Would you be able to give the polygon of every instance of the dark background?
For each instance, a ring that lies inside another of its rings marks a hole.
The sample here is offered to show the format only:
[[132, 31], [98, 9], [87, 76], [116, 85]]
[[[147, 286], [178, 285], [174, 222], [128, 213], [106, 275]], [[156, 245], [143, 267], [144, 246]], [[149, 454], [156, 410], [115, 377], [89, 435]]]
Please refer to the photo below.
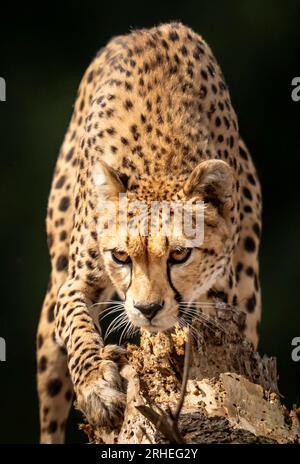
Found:
[[[262, 182], [264, 199], [264, 222], [261, 252], [261, 274], [263, 294], [263, 314], [260, 351], [277, 357], [281, 391], [289, 405], [299, 403], [300, 362], [291, 361], [291, 340], [300, 334], [299, 287], [300, 224], [299, 205], [300, 142], [299, 138], [300, 104], [291, 100], [291, 79], [300, 75], [300, 2], [295, 0], [184, 1], [160, 2], [105, 2], [91, 0], [87, 2], [64, 1], [46, 8], [44, 4], [22, 7], [16, 3], [10, 12], [1, 8], [0, 41], [0, 75], [7, 80], [7, 103], [0, 102], [0, 200], [1, 290], [0, 335], [7, 341], [7, 362], [0, 365], [0, 443], [38, 442], [38, 414], [35, 384], [35, 331], [48, 277], [49, 265], [45, 236], [44, 220], [51, 178], [57, 154], [70, 118], [78, 84], [85, 69], [97, 51], [113, 35], [128, 32], [131, 27], [149, 27], [164, 21], [180, 20], [201, 34], [211, 46], [223, 70], [239, 120], [241, 133], [250, 148]], [[83, 441], [85, 437], [77, 430], [74, 422], [69, 426], [68, 441]]]

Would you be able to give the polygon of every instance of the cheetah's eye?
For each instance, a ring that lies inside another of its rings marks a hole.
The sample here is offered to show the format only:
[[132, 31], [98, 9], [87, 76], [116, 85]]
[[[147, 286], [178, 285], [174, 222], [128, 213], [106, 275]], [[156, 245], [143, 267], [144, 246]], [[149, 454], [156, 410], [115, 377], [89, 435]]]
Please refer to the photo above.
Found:
[[131, 259], [129, 255], [124, 251], [122, 251], [115, 249], [111, 251], [111, 254], [114, 261], [118, 264], [126, 265], [131, 263]]
[[179, 248], [179, 247], [172, 250], [169, 255], [169, 259], [168, 260], [170, 264], [180, 264], [185, 262], [190, 257], [192, 250], [192, 248]]

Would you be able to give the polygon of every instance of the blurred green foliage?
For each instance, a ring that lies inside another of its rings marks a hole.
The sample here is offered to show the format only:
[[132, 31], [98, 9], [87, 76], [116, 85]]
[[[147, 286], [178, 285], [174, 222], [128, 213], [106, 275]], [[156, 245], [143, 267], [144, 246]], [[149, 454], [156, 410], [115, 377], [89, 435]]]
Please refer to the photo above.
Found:
[[[260, 352], [277, 356], [281, 391], [288, 404], [299, 403], [300, 364], [291, 361], [291, 339], [300, 335], [300, 313], [298, 296], [300, 244], [299, 185], [300, 152], [299, 145], [300, 104], [291, 100], [291, 79], [300, 74], [299, 60], [300, 28], [300, 2], [295, 0], [238, 0], [216, 1], [210, 0], [159, 2], [103, 2], [90, 0], [87, 4], [73, 0], [45, 6], [17, 5], [14, 11], [1, 12], [0, 47], [0, 75], [7, 80], [7, 103], [0, 103], [0, 152], [1, 156], [0, 183], [1, 226], [0, 233], [2, 262], [0, 283], [1, 287], [0, 336], [5, 337], [7, 344], [7, 363], [0, 363], [0, 443], [38, 442], [38, 413], [35, 386], [35, 331], [48, 277], [49, 263], [45, 237], [44, 220], [53, 167], [71, 114], [78, 84], [85, 69], [96, 52], [113, 35], [128, 32], [130, 28], [147, 27], [169, 20], [180, 20], [202, 34], [212, 47], [225, 75], [239, 120], [241, 132], [252, 153], [263, 185], [264, 203], [264, 223], [261, 253], [261, 274], [263, 293], [263, 315]], [[84, 439], [72, 423], [67, 440], [74, 442]]]

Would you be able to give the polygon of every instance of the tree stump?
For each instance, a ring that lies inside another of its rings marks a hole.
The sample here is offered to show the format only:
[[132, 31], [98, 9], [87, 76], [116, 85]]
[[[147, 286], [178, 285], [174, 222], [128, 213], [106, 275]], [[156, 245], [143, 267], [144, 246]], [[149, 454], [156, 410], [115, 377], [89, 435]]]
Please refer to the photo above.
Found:
[[220, 310], [216, 308], [216, 314], [207, 319], [205, 323], [193, 323], [193, 336], [190, 340], [191, 359], [183, 406], [177, 422], [173, 418], [180, 396], [182, 381], [185, 349], [188, 330], [177, 327], [173, 332], [152, 334], [142, 330], [140, 346], [128, 345], [128, 364], [121, 371], [127, 385], [127, 405], [122, 426], [117, 430], [102, 428], [96, 429], [87, 423], [81, 426], [92, 443], [123, 444], [196, 443], [300, 443], [300, 427], [299, 418], [295, 409], [290, 412], [282, 405], [277, 385], [276, 358], [261, 357], [241, 333], [246, 315], [235, 310]]

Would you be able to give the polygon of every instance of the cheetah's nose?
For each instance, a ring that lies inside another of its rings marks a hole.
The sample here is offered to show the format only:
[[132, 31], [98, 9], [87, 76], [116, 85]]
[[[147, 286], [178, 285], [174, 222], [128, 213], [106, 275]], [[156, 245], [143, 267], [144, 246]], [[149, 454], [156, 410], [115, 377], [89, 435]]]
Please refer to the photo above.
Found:
[[151, 320], [158, 312], [158, 311], [162, 309], [164, 305], [164, 301], [160, 302], [155, 302], [148, 304], [134, 304], [134, 307], [140, 311], [147, 319]]

